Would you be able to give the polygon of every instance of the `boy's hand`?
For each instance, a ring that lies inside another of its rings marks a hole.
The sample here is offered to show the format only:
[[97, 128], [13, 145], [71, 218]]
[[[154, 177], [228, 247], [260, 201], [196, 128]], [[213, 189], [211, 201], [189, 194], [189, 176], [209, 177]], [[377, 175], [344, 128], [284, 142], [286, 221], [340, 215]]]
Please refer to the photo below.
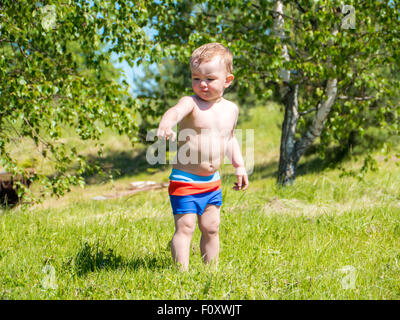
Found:
[[168, 140], [171, 138], [173, 142], [176, 138], [176, 133], [170, 128], [166, 127], [166, 128], [159, 127], [157, 131], [157, 136], [159, 139]]
[[161, 119], [157, 132], [157, 137], [163, 140], [167, 140], [171, 139], [172, 141], [176, 141], [176, 133], [172, 129], [175, 125], [179, 123], [182, 119], [192, 112], [195, 105], [194, 100], [193, 102], [193, 97], [186, 96], [182, 97], [176, 105], [166, 111]]
[[244, 167], [238, 167], [240, 168], [236, 168], [236, 170], [237, 182], [233, 183], [236, 185], [232, 188], [235, 190], [243, 190], [243, 191], [247, 189], [249, 183], [248, 181], [248, 177], [246, 171]]

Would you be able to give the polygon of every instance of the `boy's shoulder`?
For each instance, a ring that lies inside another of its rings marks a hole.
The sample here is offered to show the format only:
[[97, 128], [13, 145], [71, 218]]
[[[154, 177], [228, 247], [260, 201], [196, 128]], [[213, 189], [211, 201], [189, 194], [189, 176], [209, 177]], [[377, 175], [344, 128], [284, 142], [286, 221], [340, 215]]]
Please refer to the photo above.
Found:
[[178, 102], [179, 103], [189, 104], [193, 104], [195, 103], [194, 96], [184, 96], [180, 98]]
[[184, 96], [182, 97], [181, 97], [175, 107], [179, 109], [187, 110], [187, 112], [191, 112], [196, 104], [192, 96]]
[[237, 105], [233, 102], [224, 98], [223, 97], [224, 101], [224, 105], [229, 108], [233, 110], [234, 112], [239, 113], [239, 109]]

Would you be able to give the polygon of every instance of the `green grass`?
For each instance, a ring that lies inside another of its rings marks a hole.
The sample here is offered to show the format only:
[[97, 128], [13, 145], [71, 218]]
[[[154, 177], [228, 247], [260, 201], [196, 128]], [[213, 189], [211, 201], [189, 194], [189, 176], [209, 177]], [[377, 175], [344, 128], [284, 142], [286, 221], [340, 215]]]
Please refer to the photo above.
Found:
[[[0, 214], [0, 299], [400, 299], [400, 169], [394, 161], [383, 162], [379, 153], [373, 155], [380, 163], [380, 171], [367, 173], [363, 181], [350, 177], [339, 178], [340, 170], [325, 168], [323, 162], [311, 156], [301, 161], [302, 168], [294, 186], [281, 189], [275, 184], [279, 146], [279, 128], [281, 117], [274, 106], [252, 110], [250, 119], [240, 124], [240, 128], [255, 128], [255, 171], [250, 177], [250, 188], [244, 193], [231, 190], [235, 179], [231, 165], [221, 167], [224, 202], [221, 213], [219, 265], [216, 270], [208, 268], [201, 261], [199, 246], [200, 232], [196, 230], [192, 243], [189, 272], [179, 272], [172, 262], [169, 243], [174, 230], [173, 220], [166, 189], [140, 193], [130, 196], [104, 201], [93, 201], [90, 197], [123, 189], [131, 181], [142, 180], [167, 181], [169, 169], [160, 169], [154, 173], [132, 169], [125, 168], [121, 177], [112, 182], [93, 183], [84, 189], [76, 188], [62, 199], [47, 199], [41, 206], [3, 210]], [[108, 161], [123, 169], [134, 155], [123, 142], [113, 149], [109, 143]], [[343, 164], [348, 169], [361, 167], [361, 162], [353, 160]], [[121, 154], [125, 148], [126, 158], [113, 158], [113, 154]], [[106, 142], [117, 139], [110, 133]]]

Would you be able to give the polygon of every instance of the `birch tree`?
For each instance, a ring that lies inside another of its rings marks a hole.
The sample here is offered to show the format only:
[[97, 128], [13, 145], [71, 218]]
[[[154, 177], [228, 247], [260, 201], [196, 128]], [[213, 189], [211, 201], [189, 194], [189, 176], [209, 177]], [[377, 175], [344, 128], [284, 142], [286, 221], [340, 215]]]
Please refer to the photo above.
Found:
[[180, 14], [187, 10], [189, 1], [177, 2], [161, 1], [156, 8], [149, 8], [152, 25], [158, 32], [156, 39], [166, 56], [174, 56], [183, 61], [187, 60], [194, 48], [207, 42], [220, 42], [228, 46], [234, 54], [235, 74], [240, 87], [238, 93], [247, 94], [249, 90], [260, 99], [266, 101], [274, 94], [278, 94], [284, 106], [279, 164], [277, 182], [284, 186], [294, 184], [298, 162], [307, 150], [318, 141], [321, 155], [331, 143], [340, 144], [349, 139], [350, 135], [356, 133], [362, 138], [370, 124], [366, 118], [373, 119], [373, 125], [381, 130], [384, 126], [393, 135], [399, 135], [399, 105], [395, 102], [399, 95], [399, 68], [400, 12], [398, 2], [386, 0], [378, 1], [349, 1], [343, 2], [326, 0], [314, 1], [232, 1], [217, 1], [197, 2], [189, 16]]
[[[22, 141], [31, 141], [35, 146], [39, 161], [46, 160], [52, 164], [53, 175], [37, 170], [27, 178], [38, 183], [42, 195], [47, 194], [63, 195], [71, 186], [85, 183], [83, 176], [89, 167], [87, 159], [75, 148], [63, 141], [63, 129], [70, 128], [81, 140], [92, 140], [94, 146], [101, 147], [100, 138], [104, 127], [108, 127], [120, 134], [126, 134], [134, 140], [137, 134], [137, 124], [135, 118], [135, 101], [128, 96], [126, 83], [119, 82], [117, 77], [105, 72], [112, 53], [120, 54], [132, 65], [149, 52], [143, 27], [148, 23], [143, 1], [142, 5], [135, 5], [134, 1], [70, 0], [47, 1], [11, 0], [0, 0], [0, 167], [13, 175], [27, 175], [25, 168], [18, 162], [11, 150], [17, 149]], [[21, 187], [20, 195], [25, 191]]]

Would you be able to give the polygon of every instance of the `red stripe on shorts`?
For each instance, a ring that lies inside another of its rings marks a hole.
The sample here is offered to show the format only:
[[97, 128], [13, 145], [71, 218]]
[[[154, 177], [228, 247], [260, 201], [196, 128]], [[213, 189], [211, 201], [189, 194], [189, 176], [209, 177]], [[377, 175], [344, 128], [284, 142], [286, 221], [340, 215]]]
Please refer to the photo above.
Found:
[[221, 184], [221, 179], [213, 182], [201, 183], [189, 182], [175, 181], [171, 180], [169, 185], [169, 189], [168, 190], [170, 195], [174, 195], [181, 196], [198, 194], [208, 192], [215, 191], [219, 189]]

